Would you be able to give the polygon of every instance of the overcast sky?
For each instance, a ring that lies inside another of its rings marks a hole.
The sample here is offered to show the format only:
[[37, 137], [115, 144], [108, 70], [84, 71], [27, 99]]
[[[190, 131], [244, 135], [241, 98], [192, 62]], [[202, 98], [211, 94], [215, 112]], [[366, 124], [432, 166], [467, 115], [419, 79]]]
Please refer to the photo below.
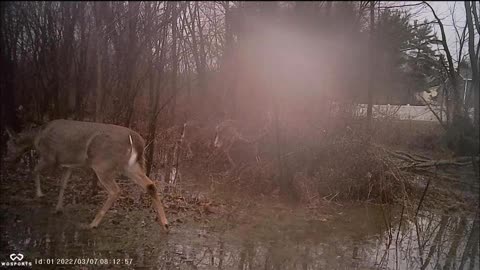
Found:
[[[466, 19], [464, 1], [428, 1], [428, 2], [436, 12], [437, 16], [441, 19], [445, 29], [447, 41], [451, 52], [455, 60], [458, 60], [457, 57], [459, 49], [458, 37], [457, 36], [454, 25], [456, 25], [460, 35], [465, 25]], [[429, 8], [421, 8], [415, 7], [410, 9], [414, 15], [415, 14], [414, 18], [419, 20], [419, 22], [425, 19], [429, 21], [434, 21], [435, 19]], [[437, 24], [435, 24], [435, 30], [439, 38], [441, 37], [439, 28]], [[464, 54], [468, 52], [467, 42], [465, 45], [463, 50]], [[411, 4], [414, 2], [409, 2], [407, 3]]]

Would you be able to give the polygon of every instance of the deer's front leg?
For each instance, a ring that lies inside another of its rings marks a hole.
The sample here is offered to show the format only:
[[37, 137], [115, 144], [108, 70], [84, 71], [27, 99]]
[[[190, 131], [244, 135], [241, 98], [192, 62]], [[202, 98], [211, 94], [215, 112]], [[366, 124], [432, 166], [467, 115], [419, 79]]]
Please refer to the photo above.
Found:
[[92, 197], [96, 196], [98, 192], [97, 176], [95, 174], [91, 176], [90, 184], [91, 194]]
[[231, 168], [231, 169], [236, 167], [236, 164], [230, 155], [230, 149], [232, 148], [232, 144], [229, 145], [229, 146], [225, 148], [224, 153], [226, 156], [230, 164]]
[[187, 150], [188, 150], [187, 154], [187, 158], [189, 159], [193, 158], [194, 154], [191, 148], [191, 144], [187, 142]]
[[33, 174], [34, 174], [34, 177], [36, 189], [36, 197], [39, 198], [44, 196], [44, 195], [41, 189], [40, 174], [45, 171], [45, 170], [51, 166], [51, 163], [47, 162], [44, 158], [40, 158], [36, 166], [35, 166]]
[[113, 178], [113, 174], [110, 172], [104, 172], [100, 170], [96, 169], [95, 171], [100, 182], [107, 191], [108, 193], [108, 197], [106, 201], [95, 217], [94, 220], [90, 223], [89, 228], [97, 228], [106, 213], [111, 207], [118, 198], [119, 197], [120, 189], [118, 185]]
[[72, 169], [71, 168], [67, 168], [61, 180], [61, 187], [60, 189], [58, 201], [55, 209], [55, 213], [59, 213], [63, 211], [63, 200], [65, 189], [67, 185], [69, 178], [70, 178]]

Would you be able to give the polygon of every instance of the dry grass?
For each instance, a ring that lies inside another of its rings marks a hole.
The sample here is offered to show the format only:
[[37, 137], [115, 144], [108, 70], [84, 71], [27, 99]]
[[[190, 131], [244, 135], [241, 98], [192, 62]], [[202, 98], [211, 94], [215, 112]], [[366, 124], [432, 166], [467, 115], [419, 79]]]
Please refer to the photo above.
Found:
[[408, 196], [412, 189], [410, 184], [405, 175], [397, 170], [396, 166], [390, 159], [387, 153], [381, 148], [369, 145], [362, 141], [344, 137], [333, 140], [324, 144], [317, 153], [313, 162], [314, 170], [307, 173], [301, 172], [296, 174], [295, 181], [296, 186], [300, 186], [301, 197], [308, 201], [314, 198], [321, 198], [325, 200], [354, 201], [368, 201], [382, 203], [389, 203], [403, 199], [404, 194]]
[[423, 121], [395, 120], [391, 120], [387, 121], [375, 121], [374, 128], [373, 140], [378, 143], [396, 149], [400, 149], [408, 151], [412, 151], [429, 154], [440, 157], [441, 156], [450, 155], [450, 151], [445, 146], [442, 140], [442, 136], [446, 133], [438, 122]]

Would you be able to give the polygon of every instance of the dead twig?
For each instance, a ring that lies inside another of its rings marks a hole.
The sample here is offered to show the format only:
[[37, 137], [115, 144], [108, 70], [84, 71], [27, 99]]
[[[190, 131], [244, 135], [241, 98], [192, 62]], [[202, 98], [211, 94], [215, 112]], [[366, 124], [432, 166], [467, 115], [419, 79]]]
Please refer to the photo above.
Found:
[[[421, 198], [417, 207], [415, 215], [415, 219], [417, 218], [418, 214], [423, 202], [428, 190], [429, 186], [430, 186], [431, 178], [432, 177], [428, 177], [428, 180], [425, 188], [422, 194]], [[435, 169], [435, 175], [436, 173], [437, 169], [436, 171]]]
[[[403, 166], [400, 166], [399, 169], [423, 168], [427, 167], [440, 166], [460, 166], [458, 167], [468, 166], [472, 164], [472, 163], [468, 161], [463, 161], [466, 160], [462, 157], [463, 158], [458, 158], [451, 160], [436, 160], [411, 164]], [[479, 160], [479, 156], [473, 159], [475, 160]]]

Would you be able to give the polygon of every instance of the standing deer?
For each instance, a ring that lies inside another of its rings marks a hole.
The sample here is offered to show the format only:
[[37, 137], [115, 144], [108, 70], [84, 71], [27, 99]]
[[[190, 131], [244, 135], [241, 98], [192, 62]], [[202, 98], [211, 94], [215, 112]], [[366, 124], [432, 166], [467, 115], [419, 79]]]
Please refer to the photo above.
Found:
[[266, 123], [259, 133], [255, 137], [251, 138], [247, 138], [239, 132], [238, 128], [239, 124], [236, 120], [226, 120], [218, 124], [215, 128], [215, 138], [213, 144], [215, 148], [220, 150], [227, 158], [230, 164], [231, 168], [235, 168], [237, 165], [231, 156], [231, 150], [234, 144], [238, 142], [253, 146], [253, 154], [257, 163], [260, 162], [259, 149], [259, 141], [269, 132], [269, 128], [271, 124], [271, 116], [272, 115], [268, 114]]
[[50, 122], [36, 129], [18, 134], [8, 131], [10, 138], [7, 144], [8, 152], [7, 160], [11, 161], [16, 160], [25, 152], [32, 148], [36, 150], [39, 156], [38, 162], [34, 170], [34, 175], [37, 197], [43, 197], [40, 180], [40, 174], [56, 166], [64, 167], [66, 170], [61, 180], [61, 186], [55, 211], [60, 213], [63, 209], [63, 198], [66, 186], [71, 174], [72, 168], [79, 167], [89, 167], [93, 169], [99, 181], [108, 193], [108, 198], [88, 227], [95, 228], [99, 225], [105, 214], [119, 197], [120, 189], [114, 178], [119, 171], [131, 179], [153, 198], [153, 205], [157, 212], [159, 220], [164, 230], [168, 232], [168, 224], [162, 203], [154, 183], [146, 176], [144, 166], [144, 140], [136, 131], [117, 125], [59, 119]]

